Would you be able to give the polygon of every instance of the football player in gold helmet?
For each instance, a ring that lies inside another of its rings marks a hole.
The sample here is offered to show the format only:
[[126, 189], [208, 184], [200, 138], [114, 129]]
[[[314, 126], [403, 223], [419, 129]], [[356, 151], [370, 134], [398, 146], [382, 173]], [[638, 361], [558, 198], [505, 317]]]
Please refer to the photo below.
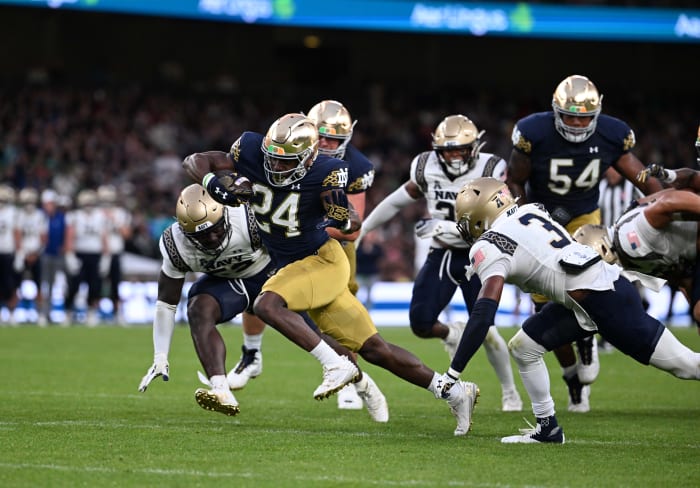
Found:
[[[507, 183], [513, 194], [521, 198], [521, 202], [540, 202], [558, 222], [572, 232], [585, 223], [600, 224], [599, 184], [608, 168], [613, 167], [646, 195], [662, 189], [662, 183], [655, 178], [640, 183], [635, 177], [644, 167], [632, 151], [636, 143], [634, 131], [622, 120], [602, 113], [603, 96], [593, 82], [584, 75], [570, 75], [560, 82], [553, 92], [551, 110], [529, 115], [517, 121], [512, 132], [513, 149], [508, 162]], [[588, 398], [590, 390], [589, 384], [596, 378], [598, 370], [597, 347], [594, 336], [577, 342], [578, 359], [573, 347], [565, 346], [555, 352], [569, 391], [569, 411], [586, 413], [590, 408]], [[549, 301], [544, 296], [532, 295], [536, 310]]]
[[[183, 161], [183, 168], [193, 180], [202, 182], [212, 197], [227, 204], [228, 192], [214, 171], [225, 170], [237, 172], [251, 181], [255, 192], [250, 201], [259, 227], [262, 240], [279, 269], [265, 283], [253, 306], [254, 313], [289, 339], [316, 357], [324, 365], [324, 380], [314, 393], [316, 399], [326, 398], [360, 377], [358, 369], [347, 358], [339, 359], [336, 353], [313, 333], [297, 312], [307, 311], [320, 330], [370, 362], [446, 401], [457, 420], [455, 435], [466, 435], [470, 429], [472, 412], [478, 395], [478, 387], [473, 383], [461, 381], [441, 397], [437, 396], [439, 375], [410, 352], [385, 340], [377, 330], [368, 312], [347, 286], [350, 272], [348, 260], [339, 242], [329, 236], [325, 229], [330, 225], [352, 233], [359, 228], [359, 218], [348, 203], [345, 191], [348, 180], [348, 169], [345, 161], [323, 155], [305, 159], [301, 169], [297, 156], [318, 145], [318, 132], [314, 123], [304, 115], [292, 113], [283, 116], [272, 124], [265, 135], [246, 131], [234, 143], [229, 153], [214, 151], [192, 154]], [[356, 386], [370, 413], [376, 421], [389, 421], [385, 398], [373, 397], [361, 377]], [[270, 177], [270, 171], [285, 172], [284, 178], [294, 176], [294, 181]], [[313, 137], [307, 129], [307, 123], [313, 125]]]

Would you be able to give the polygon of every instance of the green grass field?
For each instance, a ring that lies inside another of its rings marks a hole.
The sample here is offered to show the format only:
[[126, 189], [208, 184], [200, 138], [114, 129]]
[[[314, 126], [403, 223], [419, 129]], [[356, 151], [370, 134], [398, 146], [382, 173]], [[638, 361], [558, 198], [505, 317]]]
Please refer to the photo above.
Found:
[[[365, 411], [338, 411], [335, 398], [317, 403], [311, 394], [321, 380], [320, 364], [269, 328], [264, 335], [264, 373], [236, 395], [242, 410], [236, 418], [202, 410], [194, 401], [199, 365], [186, 327], [177, 327], [170, 356], [171, 381], [155, 380], [143, 395], [136, 388], [152, 360], [151, 328], [0, 328], [0, 487], [185, 487], [210, 486], [279, 487], [337, 486], [342, 487], [597, 487], [700, 487], [700, 383], [679, 380], [615, 352], [601, 356], [601, 373], [592, 390], [590, 414], [567, 413], [565, 387], [552, 354], [547, 356], [558, 414], [568, 439], [565, 445], [501, 445], [500, 438], [526, 426], [523, 417], [534, 421], [519, 376], [516, 380], [527, 407], [524, 413], [500, 413], [500, 386], [482, 350], [462, 376], [479, 384], [482, 393], [475, 411], [472, 432], [464, 438], [453, 437], [455, 422], [446, 404], [430, 394], [362, 361], [388, 398], [391, 420], [386, 424], [374, 424]], [[382, 328], [384, 337], [409, 349], [441, 373], [449, 364], [439, 341], [418, 339], [406, 328]], [[229, 347], [228, 368], [237, 362], [241, 340], [240, 328], [232, 325], [222, 329]], [[694, 327], [673, 330], [692, 349], [700, 351], [700, 339]], [[516, 329], [502, 328], [503, 336], [509, 339]]]

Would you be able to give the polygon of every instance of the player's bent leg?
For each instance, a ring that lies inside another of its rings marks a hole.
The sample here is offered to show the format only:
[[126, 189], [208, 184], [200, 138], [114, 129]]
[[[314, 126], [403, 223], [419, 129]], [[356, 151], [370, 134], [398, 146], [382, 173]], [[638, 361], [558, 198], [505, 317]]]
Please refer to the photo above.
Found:
[[692, 379], [696, 380], [700, 379], [700, 354], [691, 350], [683, 344], [673, 335], [669, 329], [665, 329], [662, 334], [650, 359], [650, 364], [657, 368], [668, 372], [681, 379]]
[[502, 391], [502, 411], [508, 412], [522, 410], [522, 401], [515, 385], [510, 359], [508, 347], [505, 341], [498, 331], [496, 326], [491, 326], [484, 341], [483, 345], [489, 362], [494, 369], [501, 385]]

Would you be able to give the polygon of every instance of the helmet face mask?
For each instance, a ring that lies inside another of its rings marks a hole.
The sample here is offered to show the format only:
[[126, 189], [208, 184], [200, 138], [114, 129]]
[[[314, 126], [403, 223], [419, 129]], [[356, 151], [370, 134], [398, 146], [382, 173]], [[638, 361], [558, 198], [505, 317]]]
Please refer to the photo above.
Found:
[[505, 183], [494, 178], [486, 177], [481, 177], [470, 181], [460, 189], [456, 199], [456, 209], [457, 227], [464, 240], [470, 244], [485, 232], [490, 229], [494, 221], [502, 214], [517, 209], [517, 199], [513, 197]]
[[278, 187], [284, 187], [300, 181], [311, 167], [318, 154], [318, 132], [314, 123], [302, 114], [287, 114], [275, 121], [264, 136], [261, 149], [264, 155], [264, 167], [268, 181], [272, 185]]
[[[552, 105], [555, 121], [555, 128], [563, 138], [570, 142], [577, 143], [583, 142], [592, 136], [596, 129], [598, 117], [601, 111], [603, 97], [592, 82], [584, 76], [578, 75], [573, 75], [568, 77], [559, 84], [553, 94]], [[563, 116], [591, 119], [588, 125], [579, 127], [566, 124], [563, 120]]]
[[441, 121], [432, 135], [432, 146], [441, 164], [447, 173], [456, 177], [467, 173], [476, 163], [481, 149], [485, 143], [480, 140], [485, 131], [479, 131], [474, 123], [464, 115], [450, 115]]
[[330, 148], [319, 146], [319, 153], [343, 160], [347, 146], [352, 138], [354, 127], [357, 121], [353, 121], [349, 112], [340, 102], [333, 100], [325, 100], [318, 103], [311, 108], [308, 114], [308, 118], [312, 120], [317, 127], [320, 139], [330, 139], [338, 141], [338, 146], [334, 148]]
[[602, 258], [606, 262], [610, 264], [620, 264], [619, 259], [613, 247], [609, 233], [607, 228], [603, 225], [585, 224], [577, 229], [572, 235], [573, 239], [580, 243], [593, 248]]
[[231, 236], [231, 230], [224, 206], [215, 201], [200, 184], [192, 184], [185, 188], [179, 195], [176, 210], [176, 216], [178, 223], [184, 234], [201, 252], [218, 256], [228, 244]]

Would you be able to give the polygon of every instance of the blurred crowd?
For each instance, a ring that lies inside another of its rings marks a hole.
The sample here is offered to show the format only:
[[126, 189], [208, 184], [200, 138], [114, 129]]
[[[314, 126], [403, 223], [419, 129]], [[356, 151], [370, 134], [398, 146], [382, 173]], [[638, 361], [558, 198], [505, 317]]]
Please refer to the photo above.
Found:
[[[314, 99], [314, 89], [257, 100], [226, 89], [200, 91], [169, 87], [150, 88], [135, 83], [117, 86], [60, 86], [42, 80], [30, 81], [14, 88], [6, 87], [0, 92], [0, 180], [16, 189], [33, 188], [40, 192], [50, 188], [66, 199], [73, 199], [81, 189], [107, 184], [117, 187], [120, 203], [132, 213], [133, 234], [126, 244], [127, 251], [158, 258], [157, 242], [161, 232], [173, 221], [175, 201], [182, 187], [189, 183], [181, 168], [181, 160], [192, 152], [213, 149], [225, 151], [244, 130], [264, 131], [279, 114], [303, 110], [322, 98]], [[541, 86], [541, 93], [513, 100], [487, 90], [479, 93], [444, 93], [429, 95], [408, 90], [393, 90], [378, 84], [356, 89], [347, 97], [323, 94], [341, 100], [357, 121], [352, 142], [376, 165], [376, 180], [367, 194], [367, 212], [408, 178], [409, 163], [417, 153], [430, 149], [431, 134], [442, 117], [454, 113], [466, 114], [485, 132], [486, 150], [507, 159], [511, 151], [510, 133], [517, 118], [532, 112], [549, 110], [549, 96], [557, 80], [552, 80], [551, 86]], [[698, 125], [697, 114], [684, 100], [649, 98], [643, 93], [631, 91], [624, 100], [605, 97], [603, 112], [624, 119], [634, 128], [638, 141], [634, 151], [644, 163], [659, 162], [670, 168], [695, 165], [694, 139]], [[382, 248], [382, 259], [377, 260], [379, 278], [390, 281], [413, 280], [415, 249], [412, 225], [426, 210], [419, 204], [406, 208], [376, 238]]]

